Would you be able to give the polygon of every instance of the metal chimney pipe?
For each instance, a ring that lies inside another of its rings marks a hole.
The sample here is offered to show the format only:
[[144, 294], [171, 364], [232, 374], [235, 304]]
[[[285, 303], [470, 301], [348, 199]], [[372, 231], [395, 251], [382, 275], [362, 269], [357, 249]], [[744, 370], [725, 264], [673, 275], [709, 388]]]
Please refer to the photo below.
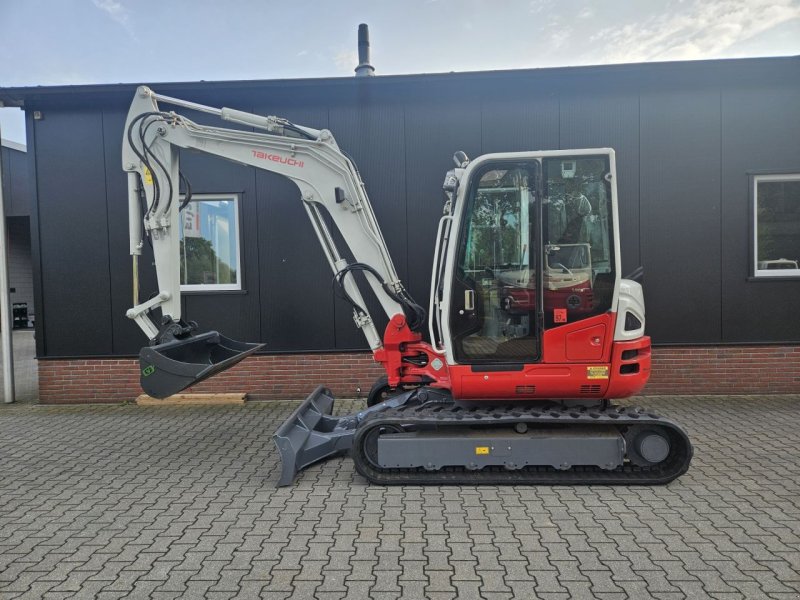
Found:
[[356, 77], [364, 77], [373, 76], [375, 71], [374, 67], [370, 63], [370, 46], [368, 25], [363, 23], [359, 25], [358, 34], [358, 44], [359, 64], [355, 69]]

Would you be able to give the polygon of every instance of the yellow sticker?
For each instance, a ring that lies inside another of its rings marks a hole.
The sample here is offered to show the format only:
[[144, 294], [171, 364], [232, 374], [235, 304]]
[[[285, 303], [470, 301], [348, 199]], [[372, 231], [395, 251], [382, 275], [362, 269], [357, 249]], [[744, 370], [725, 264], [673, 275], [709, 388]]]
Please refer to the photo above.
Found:
[[587, 379], [609, 379], [609, 366], [588, 366], [586, 375]]
[[144, 179], [145, 183], [149, 185], [153, 185], [153, 179], [151, 171], [145, 166], [143, 166], [144, 172]]
[[490, 448], [485, 446], [479, 446], [475, 448], [475, 454], [478, 455], [488, 455], [490, 452]]

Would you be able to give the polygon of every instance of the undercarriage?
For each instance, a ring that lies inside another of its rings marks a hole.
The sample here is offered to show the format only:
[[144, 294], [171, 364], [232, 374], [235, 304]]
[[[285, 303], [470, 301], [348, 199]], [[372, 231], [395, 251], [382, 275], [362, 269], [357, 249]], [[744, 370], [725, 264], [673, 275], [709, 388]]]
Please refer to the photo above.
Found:
[[333, 417], [334, 400], [329, 390], [321, 387], [311, 394], [273, 436], [283, 459], [283, 472], [278, 485], [289, 485], [302, 468], [331, 456], [350, 453], [357, 471], [369, 481], [381, 485], [502, 485], [594, 484], [599, 485], [664, 485], [687, 471], [693, 452], [686, 432], [673, 421], [638, 407], [610, 405], [607, 401], [505, 403], [500, 400], [473, 406], [453, 401], [446, 391], [423, 387], [396, 396], [356, 414]]

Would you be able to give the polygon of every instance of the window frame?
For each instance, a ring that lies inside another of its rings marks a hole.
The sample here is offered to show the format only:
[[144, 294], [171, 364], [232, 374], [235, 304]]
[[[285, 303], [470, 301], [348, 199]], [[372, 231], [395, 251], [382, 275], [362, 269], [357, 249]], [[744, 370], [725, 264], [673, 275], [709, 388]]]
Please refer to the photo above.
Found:
[[749, 270], [750, 280], [757, 281], [792, 280], [800, 280], [800, 269], [779, 269], [771, 270], [758, 268], [758, 185], [762, 182], [800, 181], [800, 169], [790, 171], [761, 171], [748, 173], [750, 181], [749, 189], [750, 205], [750, 266]]
[[[237, 284], [188, 284], [180, 283], [180, 292], [185, 293], [221, 293], [240, 292], [244, 290], [243, 277], [242, 252], [241, 246], [242, 238], [242, 232], [240, 212], [240, 194], [234, 193], [193, 193], [190, 202], [214, 201], [233, 201], [234, 209], [234, 221], [236, 225], [236, 244], [237, 278]], [[183, 234], [183, 223], [181, 219], [181, 235]], [[185, 196], [181, 194], [180, 201], [184, 200]], [[183, 215], [179, 216], [182, 220]]]

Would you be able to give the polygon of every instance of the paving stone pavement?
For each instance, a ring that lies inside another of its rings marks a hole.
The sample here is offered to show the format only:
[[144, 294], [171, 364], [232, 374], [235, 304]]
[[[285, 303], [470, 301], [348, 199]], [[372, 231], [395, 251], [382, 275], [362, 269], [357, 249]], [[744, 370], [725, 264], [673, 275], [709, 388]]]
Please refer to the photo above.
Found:
[[[756, 598], [797, 599], [800, 590], [800, 395], [765, 397], [677, 397], [638, 400], [687, 426], [696, 448], [691, 470], [678, 481], [663, 487], [379, 487], [367, 485], [346, 458], [334, 459], [306, 470], [293, 487], [275, 489], [280, 466], [269, 436], [290, 412], [294, 403], [253, 403], [240, 407], [0, 406], [0, 598], [256, 598], [491, 599]], [[344, 413], [360, 405], [348, 400], [338, 407]]]

